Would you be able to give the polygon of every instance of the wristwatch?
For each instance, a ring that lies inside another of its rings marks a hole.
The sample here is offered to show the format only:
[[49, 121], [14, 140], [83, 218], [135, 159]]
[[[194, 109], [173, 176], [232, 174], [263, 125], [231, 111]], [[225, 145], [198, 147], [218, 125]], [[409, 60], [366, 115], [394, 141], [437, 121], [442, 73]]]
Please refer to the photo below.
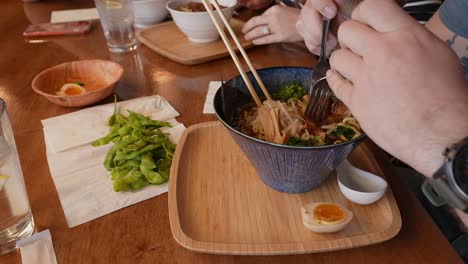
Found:
[[468, 214], [468, 136], [459, 142], [447, 148], [444, 152], [444, 163], [435, 173], [432, 179], [427, 179], [422, 186], [422, 190], [424, 194], [433, 205], [437, 207], [447, 205], [457, 208]]

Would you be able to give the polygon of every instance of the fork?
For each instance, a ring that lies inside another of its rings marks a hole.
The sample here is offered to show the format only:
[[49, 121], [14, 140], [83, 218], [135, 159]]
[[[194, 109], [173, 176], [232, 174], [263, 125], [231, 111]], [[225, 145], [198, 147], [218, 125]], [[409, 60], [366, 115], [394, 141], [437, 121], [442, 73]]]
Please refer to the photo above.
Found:
[[326, 54], [326, 42], [330, 23], [330, 19], [323, 17], [322, 26], [322, 31], [321, 48], [319, 60], [314, 69], [312, 73], [312, 78], [310, 86], [309, 95], [309, 101], [306, 109], [305, 116], [307, 120], [315, 122], [321, 123], [328, 114], [330, 110], [331, 100], [333, 93], [330, 88], [326, 80], [326, 73], [330, 68], [329, 62], [327, 61]]

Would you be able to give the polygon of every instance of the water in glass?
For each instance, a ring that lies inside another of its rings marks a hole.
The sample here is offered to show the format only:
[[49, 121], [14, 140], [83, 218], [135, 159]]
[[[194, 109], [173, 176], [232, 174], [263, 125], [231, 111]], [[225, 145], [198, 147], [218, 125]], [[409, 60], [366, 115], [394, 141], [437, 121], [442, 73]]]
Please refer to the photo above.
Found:
[[111, 52], [125, 52], [135, 50], [137, 46], [137, 42], [133, 27], [134, 19], [131, 0], [95, 0], [95, 2], [99, 15], [101, 23], [108, 46]]
[[0, 255], [7, 253], [15, 249], [16, 241], [20, 239], [31, 235], [34, 231], [34, 223], [26, 191], [22, 172], [15, 143], [11, 126], [6, 111], [5, 103], [0, 97], [0, 190]]

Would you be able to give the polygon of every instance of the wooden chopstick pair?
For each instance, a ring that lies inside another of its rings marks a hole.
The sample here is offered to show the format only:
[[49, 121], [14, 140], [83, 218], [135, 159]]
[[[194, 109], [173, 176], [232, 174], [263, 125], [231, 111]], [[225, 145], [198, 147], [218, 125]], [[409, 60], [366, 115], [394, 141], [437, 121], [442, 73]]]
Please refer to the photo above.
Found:
[[[218, 20], [216, 18], [211, 6], [210, 0], [201, 0], [211, 18], [222, 39], [232, 58], [238, 70], [247, 86], [249, 91], [253, 98], [257, 106], [261, 106], [262, 102], [258, 96], [253, 86], [243, 68], [236, 53]], [[219, 5], [216, 0], [212, 0], [212, 3], [225, 26], [228, 30], [231, 36], [243, 57], [256, 80], [267, 99], [268, 100], [272, 100], [272, 99], [264, 84], [253, 66], [243, 47], [241, 45], [229, 23], [225, 17]]]

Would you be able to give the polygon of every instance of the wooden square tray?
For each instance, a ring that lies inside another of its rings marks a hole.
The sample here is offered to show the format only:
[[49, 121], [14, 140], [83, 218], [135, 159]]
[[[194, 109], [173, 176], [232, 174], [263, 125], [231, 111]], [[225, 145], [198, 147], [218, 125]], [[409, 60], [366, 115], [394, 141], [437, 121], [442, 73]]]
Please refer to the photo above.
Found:
[[[144, 44], [159, 54], [182, 64], [189, 65], [199, 64], [205, 62], [228, 56], [229, 54], [221, 38], [213, 42], [205, 43], [195, 43], [190, 41], [179, 29], [173, 21], [152, 26], [152, 27], [136, 32], [137, 38]], [[241, 29], [244, 22], [238, 19], [232, 18], [230, 22], [231, 25], [242, 46], [246, 49], [254, 46], [251, 42], [244, 39]], [[237, 50], [237, 47], [231, 39], [232, 46]]]
[[[171, 172], [169, 191], [169, 214], [172, 233], [177, 242], [188, 249], [200, 252], [224, 254], [255, 255], [297, 254], [337, 250], [367, 245], [382, 242], [395, 236], [401, 228], [401, 216], [390, 188], [379, 202], [365, 206], [352, 203], [341, 194], [334, 174], [318, 189], [302, 194], [286, 194], [271, 189], [261, 182], [249, 161], [235, 143], [224, 127], [217, 121], [195, 125], [187, 129], [181, 139], [177, 148]], [[330, 234], [315, 234], [302, 225], [300, 208], [303, 204], [313, 201], [331, 201], [340, 203], [353, 211], [354, 217], [350, 224], [339, 232]], [[379, 175], [383, 174], [370, 152], [365, 144], [361, 144], [350, 156], [351, 162], [361, 168]]]

